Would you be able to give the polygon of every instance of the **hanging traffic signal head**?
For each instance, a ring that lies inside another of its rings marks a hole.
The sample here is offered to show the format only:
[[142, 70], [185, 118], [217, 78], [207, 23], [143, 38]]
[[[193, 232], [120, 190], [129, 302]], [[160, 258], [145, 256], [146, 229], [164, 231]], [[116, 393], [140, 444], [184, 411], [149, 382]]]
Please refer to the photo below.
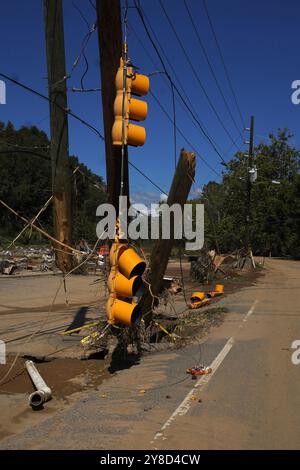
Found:
[[[122, 116], [124, 111], [124, 145], [139, 146], [144, 145], [146, 138], [146, 131], [144, 127], [130, 123], [129, 120], [142, 121], [147, 117], [148, 107], [147, 102], [138, 99], [132, 98], [132, 95], [143, 96], [147, 95], [149, 88], [149, 79], [147, 76], [135, 73], [131, 66], [126, 66], [125, 69], [126, 76], [124, 76], [124, 62], [122, 58], [120, 60], [120, 66], [117, 73], [115, 82], [116, 88], [116, 96], [114, 104], [114, 111], [115, 119], [112, 130], [113, 145], [122, 145]], [[124, 88], [124, 77], [125, 79], [125, 95], [123, 98]]]
[[132, 301], [133, 297], [140, 297], [141, 295], [143, 286], [142, 275], [146, 267], [146, 263], [141, 259], [134, 249], [125, 244], [115, 242], [112, 246], [110, 252], [111, 273], [108, 279], [108, 287], [110, 294], [106, 307], [108, 320], [111, 324], [118, 323], [129, 325], [135, 324], [140, 321], [142, 314], [139, 304]]

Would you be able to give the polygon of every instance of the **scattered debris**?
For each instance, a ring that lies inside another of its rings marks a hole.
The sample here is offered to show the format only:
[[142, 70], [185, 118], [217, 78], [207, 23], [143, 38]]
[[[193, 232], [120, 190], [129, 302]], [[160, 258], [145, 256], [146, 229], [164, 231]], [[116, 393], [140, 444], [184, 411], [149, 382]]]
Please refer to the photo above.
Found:
[[200, 375], [204, 375], [209, 374], [212, 372], [212, 368], [202, 365], [198, 365], [200, 366], [195, 366], [186, 370], [186, 373], [190, 374], [193, 376]]
[[167, 335], [174, 341], [179, 338], [179, 336], [173, 333], [171, 333], [164, 328], [161, 324], [155, 321], [153, 321], [155, 325], [156, 325]]
[[204, 292], [199, 292], [195, 291], [197, 292], [193, 292], [191, 296], [191, 302], [189, 306], [192, 309], [197, 309], [209, 303], [209, 301]]
[[216, 284], [215, 288], [212, 291], [208, 292], [206, 296], [210, 299], [223, 294], [224, 292], [224, 285], [222, 284]]
[[178, 293], [182, 291], [182, 286], [178, 278], [174, 277], [166, 276], [163, 277], [163, 282], [162, 289], [164, 289], [168, 290], [170, 294], [176, 295]]
[[[36, 273], [45, 272], [59, 272], [59, 270], [56, 266], [55, 261], [55, 250], [50, 246], [15, 246], [8, 250], [0, 250], [0, 274], [4, 274], [8, 275], [22, 273], [28, 271]], [[87, 272], [89, 271], [94, 273], [98, 270], [102, 272], [105, 266], [105, 250], [102, 252], [93, 254], [84, 266]], [[78, 264], [85, 259], [87, 254], [91, 254], [91, 249], [85, 240], [81, 240], [75, 245], [82, 254], [78, 252], [74, 257]]]
[[222, 284], [216, 284], [215, 288], [211, 291], [206, 294], [203, 292], [193, 292], [191, 296], [191, 302], [189, 306], [192, 309], [197, 309], [203, 307], [203, 306], [208, 304], [212, 298], [222, 295], [224, 292], [224, 285]]
[[14, 273], [14, 272], [17, 268], [17, 266], [11, 262], [9, 261], [5, 262], [2, 262], [0, 266], [0, 272], [2, 272], [2, 274], [10, 275]]
[[213, 281], [213, 279], [224, 279], [235, 276], [239, 270], [256, 268], [252, 253], [248, 254], [242, 249], [235, 252], [236, 253], [218, 255], [214, 250], [208, 251], [202, 250], [198, 256], [189, 256], [190, 266], [190, 276], [192, 280], [202, 283], [209, 283]]
[[198, 282], [202, 284], [206, 283], [211, 282], [214, 276], [215, 271], [215, 267], [213, 263], [212, 252], [206, 252], [202, 250], [199, 256], [189, 256], [190, 266], [190, 275], [191, 279]]
[[56, 270], [54, 252], [51, 247], [35, 246], [25, 247], [17, 246], [9, 251], [8, 250], [0, 251], [0, 274], [16, 274], [24, 271], [39, 272], [52, 271]]

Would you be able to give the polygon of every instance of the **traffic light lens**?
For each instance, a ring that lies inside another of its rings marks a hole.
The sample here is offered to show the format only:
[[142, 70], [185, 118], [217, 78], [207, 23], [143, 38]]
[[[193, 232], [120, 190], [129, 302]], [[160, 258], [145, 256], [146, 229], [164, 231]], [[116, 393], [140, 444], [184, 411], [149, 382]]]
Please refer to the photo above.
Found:
[[119, 259], [119, 268], [121, 273], [129, 279], [134, 276], [141, 276], [146, 268], [146, 264], [135, 251], [135, 250], [131, 248], [127, 248], [120, 254]]
[[146, 263], [143, 261], [141, 261], [132, 269], [130, 277], [135, 276], [142, 276], [143, 273], [146, 267]]
[[134, 297], [136, 296], [139, 291], [140, 291], [143, 284], [142, 278], [140, 276], [136, 276], [134, 279], [133, 285], [132, 288], [132, 293]]
[[136, 305], [134, 308], [133, 313], [132, 311], [131, 322], [134, 324], [139, 324], [141, 320], [142, 316], [142, 313], [140, 308], [139, 305]]

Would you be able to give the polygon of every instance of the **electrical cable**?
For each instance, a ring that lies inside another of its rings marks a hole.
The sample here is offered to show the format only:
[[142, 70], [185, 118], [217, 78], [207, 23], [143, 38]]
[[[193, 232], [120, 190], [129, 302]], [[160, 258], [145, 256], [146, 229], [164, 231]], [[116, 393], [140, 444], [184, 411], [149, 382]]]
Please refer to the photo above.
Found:
[[131, 162], [129, 160], [128, 162], [130, 166], [131, 166], [146, 179], [155, 187], [162, 193], [168, 196], [168, 194], [154, 182], [145, 174]]
[[203, 126], [186, 102], [183, 97], [181, 93], [176, 85], [173, 81], [169, 73], [166, 68], [165, 64], [159, 51], [157, 46], [154, 41], [145, 22], [143, 14], [140, 7], [139, 8], [137, 4], [137, 0], [134, 0], [135, 6], [136, 4], [137, 11], [141, 20], [147, 35], [150, 41], [158, 56], [164, 71], [169, 81], [173, 83], [174, 88], [180, 99], [186, 108], [192, 116], [194, 120], [198, 125], [199, 128], [214, 150], [219, 156], [225, 166], [228, 164], [226, 162], [216, 147], [212, 139], [209, 135], [205, 130]]
[[[194, 107], [192, 102], [188, 96], [182, 83], [179, 78], [177, 73], [163, 48], [161, 44], [158, 42], [160, 49], [178, 84], [182, 95], [185, 99], [188, 104], [189, 108], [188, 110], [179, 98], [175, 100], [178, 101], [182, 108], [196, 128], [198, 127], [190, 113], [190, 110], [192, 110], [194, 115], [195, 115], [205, 131], [208, 135], [208, 133], [197, 112]], [[128, 25], [130, 29], [133, 33], [141, 45], [141, 46], [146, 53], [154, 67], [156, 68], [157, 66], [154, 62], [149, 52], [144, 43], [140, 38], [135, 30], [132, 26], [128, 20]], [[161, 71], [157, 71], [152, 75], [158, 74], [162, 75], [166, 80], [169, 87], [170, 83], [170, 78], [167, 77], [166, 73]], [[148, 20], [149, 27], [155, 37], [156, 35], [151, 25]], [[215, 141], [211, 138], [212, 141], [216, 147], [219, 147]], [[147, 20], [147, 17], [143, 11], [143, 14]]]
[[183, 0], [190, 20], [194, 31], [199, 43], [201, 49], [208, 65], [217, 87], [220, 93], [227, 110], [241, 138], [243, 139], [243, 137], [229, 106], [221, 87], [209, 57], [202, 40], [200, 36], [199, 31], [196, 26], [195, 22], [192, 15], [187, 3], [187, 0]]
[[192, 71], [196, 79], [209, 104], [221, 126], [228, 137], [234, 144], [234, 140], [233, 138], [224, 124], [223, 121], [208, 94], [205, 87], [202, 82], [183, 44], [170, 18], [162, 2], [162, 0], [158, 0], [159, 3], [167, 19], [168, 23], [172, 30], [177, 40]]
[[[152, 58], [144, 43], [140, 38], [133, 27], [128, 21], [129, 28], [133, 33], [146, 53], [154, 67], [157, 67]], [[197, 114], [193, 107], [193, 105], [185, 91], [173, 67], [172, 66], [172, 70], [180, 86], [182, 94], [184, 94], [185, 98], [189, 105], [190, 109], [192, 109], [195, 114]], [[155, 71], [155, 72], [148, 74], [148, 76], [161, 75], [165, 78], [169, 88], [170, 85], [172, 91], [172, 95], [174, 91], [174, 85], [172, 81], [170, 84], [170, 80], [167, 77], [164, 71]], [[194, 120], [187, 109], [178, 98], [174, 95], [176, 100], [181, 106], [184, 111], [195, 127], [198, 128], [198, 127]], [[172, 65], [169, 61], [165, 53], [163, 53], [168, 63]], [[199, 122], [201, 122], [198, 116]], [[203, 123], [201, 123], [203, 127], [204, 129]], [[217, 146], [215, 142], [213, 143]]]
[[[0, 72], [0, 76], [17, 85], [47, 101], [52, 103], [62, 110], [76, 119], [95, 133], [99, 137], [104, 141], [104, 137], [99, 131], [86, 121], [81, 118], [76, 114], [75, 114], [69, 110], [67, 110], [46, 96], [32, 88]], [[167, 195], [167, 193], [163, 190], [150, 178], [135, 165], [133, 163], [129, 162], [130, 165], [154, 186], [158, 189], [163, 193]], [[47, 159], [47, 157], [37, 153], [38, 152], [30, 152], [30, 153], [41, 157]], [[0, 153], [3, 153], [0, 149]], [[20, 150], [16, 151], [20, 153]], [[28, 151], [23, 151], [26, 152]]]
[[[221, 174], [217, 172], [201, 155], [199, 151], [195, 149], [195, 148], [191, 143], [185, 136], [182, 130], [179, 129], [175, 122], [177, 130], [184, 139], [189, 146], [195, 151], [197, 155], [210, 170], [214, 172], [217, 176], [221, 176]], [[150, 95], [154, 98], [156, 102], [163, 112], [168, 118], [172, 125], [174, 122], [174, 118], [172, 119], [167, 111], [158, 99], [150, 89]], [[144, 44], [139, 37], [132, 26], [128, 22], [130, 30], [132, 31], [138, 40], [150, 59], [155, 68], [156, 66], [153, 60], [147, 49], [146, 49]], [[167, 79], [165, 72], [156, 72], [151, 75], [158, 74], [163, 75], [166, 79], [168, 84], [174, 92], [174, 86], [173, 82]], [[176, 99], [181, 105], [184, 110], [197, 129], [197, 126], [186, 107], [182, 103], [182, 101], [178, 101], [178, 99]], [[192, 105], [189, 101], [190, 105], [190, 109], [192, 109]], [[214, 142], [215, 146], [217, 144]], [[225, 166], [227, 165], [223, 163]]]
[[67, 114], [71, 116], [82, 124], [87, 127], [95, 133], [100, 139], [104, 141], [104, 137], [97, 129], [82, 118], [76, 114], [74, 113], [68, 108], [67, 109], [57, 103], [56, 102], [45, 95], [32, 88], [9, 76], [0, 72], [0, 76], [20, 87], [53, 104], [63, 111]]
[[229, 75], [228, 69], [226, 65], [224, 57], [215, 31], [205, 0], [203, 0], [203, 4], [210, 26], [212, 33], [214, 37], [215, 41], [223, 66], [233, 97], [240, 117], [242, 123], [244, 128], [246, 128], [245, 122], [242, 115], [240, 107], [238, 103], [237, 97], [233, 87], [232, 82]]
[[[195, 148], [191, 142], [189, 140], [183, 133], [180, 128], [176, 125], [176, 128], [178, 132], [190, 147], [196, 154], [199, 159], [212, 171], [218, 176], [222, 175], [216, 171], [201, 155]], [[163, 112], [168, 118], [173, 125], [173, 121], [169, 114], [165, 109], [159, 100], [150, 89], [150, 94], [156, 102]]]
[[[72, 273], [78, 269], [90, 259], [94, 253], [98, 244], [105, 232], [105, 230], [97, 239], [93, 248], [91, 252], [82, 262], [73, 268], [68, 272], [64, 274], [59, 284], [54, 296], [51, 304], [47, 313], [45, 317], [42, 321], [39, 328], [32, 333], [25, 342], [24, 344], [26, 344], [32, 340], [42, 329], [47, 323], [49, 317], [57, 297], [62, 286], [65, 281], [66, 277], [67, 277]], [[0, 386], [10, 374], [14, 367], [21, 354], [20, 350], [16, 355], [11, 365], [8, 370], [4, 375], [4, 376], [0, 378]]]

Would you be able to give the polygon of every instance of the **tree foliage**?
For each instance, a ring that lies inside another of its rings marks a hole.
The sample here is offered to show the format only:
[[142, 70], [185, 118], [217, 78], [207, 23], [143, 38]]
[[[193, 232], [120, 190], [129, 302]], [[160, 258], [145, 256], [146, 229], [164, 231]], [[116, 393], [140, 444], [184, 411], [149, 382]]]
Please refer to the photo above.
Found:
[[[291, 137], [287, 130], [278, 130], [278, 135], [270, 134], [268, 143], [260, 143], [254, 150], [254, 164], [257, 168], [258, 176], [256, 182], [252, 184], [250, 211], [250, 241], [254, 254], [271, 254], [275, 256], [281, 256], [288, 255], [296, 257], [300, 257], [300, 198], [299, 151], [291, 146], [289, 142]], [[243, 153], [238, 153], [229, 161], [221, 183], [211, 182], [204, 186], [201, 196], [196, 202], [201, 202], [205, 204], [205, 240], [208, 248], [216, 248], [223, 252], [230, 252], [242, 248], [245, 244], [245, 221], [247, 209], [246, 184], [247, 178], [247, 160]]]
[[[30, 219], [36, 215], [52, 193], [50, 153], [49, 149], [50, 143], [46, 133], [34, 126], [30, 127], [24, 126], [16, 130], [11, 122], [5, 124], [0, 121], [0, 198], [24, 217]], [[70, 156], [70, 170], [78, 169], [72, 178], [73, 241], [75, 242], [81, 238], [91, 241], [96, 240], [96, 209], [98, 205], [106, 200], [105, 186], [101, 177], [90, 171], [84, 164], [80, 163], [76, 156]], [[0, 240], [4, 246], [6, 241], [13, 238], [25, 225], [0, 205]], [[51, 204], [36, 222], [52, 234], [53, 230], [52, 209]], [[21, 240], [23, 243], [40, 241], [40, 237], [37, 233], [27, 230]]]

